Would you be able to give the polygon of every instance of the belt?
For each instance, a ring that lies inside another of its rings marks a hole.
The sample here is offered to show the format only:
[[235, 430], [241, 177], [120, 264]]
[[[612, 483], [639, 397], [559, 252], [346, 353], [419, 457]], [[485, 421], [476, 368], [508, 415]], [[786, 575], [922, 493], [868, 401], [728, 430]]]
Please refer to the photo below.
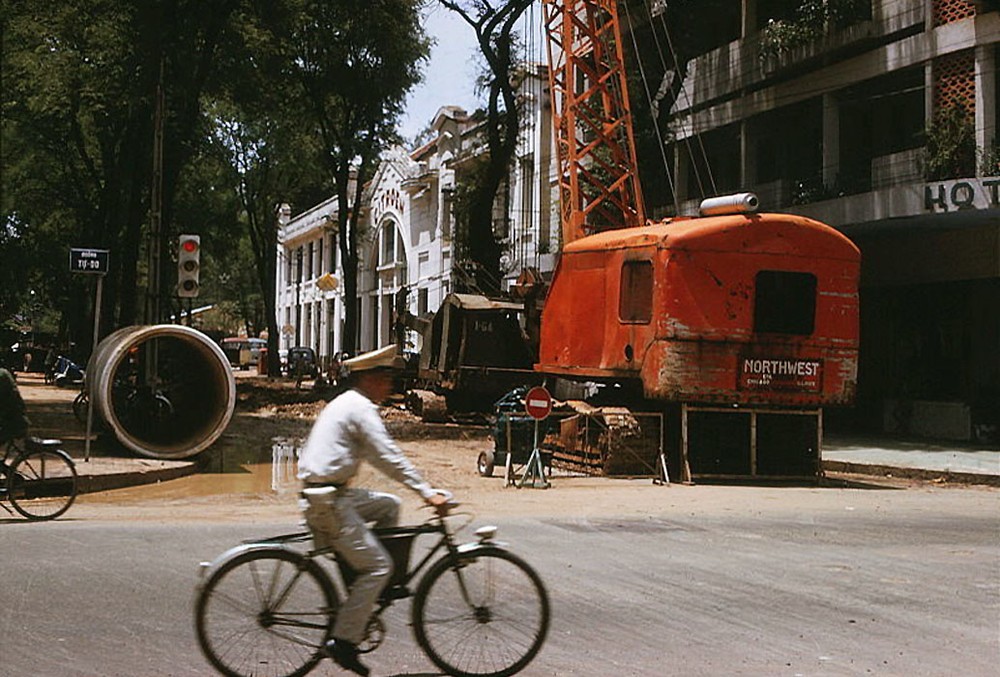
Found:
[[307, 492], [311, 489], [333, 488], [335, 492], [347, 486], [343, 483], [319, 482], [303, 482], [303, 491], [300, 491], [300, 497], [307, 500], [310, 498]]

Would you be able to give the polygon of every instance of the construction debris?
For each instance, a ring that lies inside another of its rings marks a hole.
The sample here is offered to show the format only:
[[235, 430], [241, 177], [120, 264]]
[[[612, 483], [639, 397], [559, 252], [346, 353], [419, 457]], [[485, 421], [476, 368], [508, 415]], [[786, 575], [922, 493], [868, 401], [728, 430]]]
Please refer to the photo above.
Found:
[[582, 401], [569, 400], [565, 404], [569, 414], [559, 420], [559, 432], [548, 437], [545, 445], [553, 450], [553, 467], [594, 475], [645, 477], [658, 475], [658, 462], [662, 447], [662, 415], [635, 413], [624, 407], [594, 407]]

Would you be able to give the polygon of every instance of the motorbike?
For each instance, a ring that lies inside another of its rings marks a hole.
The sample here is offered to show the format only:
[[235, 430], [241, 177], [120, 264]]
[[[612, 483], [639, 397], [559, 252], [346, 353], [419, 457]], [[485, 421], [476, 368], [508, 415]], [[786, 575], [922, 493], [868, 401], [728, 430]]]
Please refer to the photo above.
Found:
[[54, 364], [46, 375], [46, 382], [53, 383], [57, 386], [62, 387], [77, 386], [83, 383], [85, 374], [84, 369], [67, 357], [59, 355]]

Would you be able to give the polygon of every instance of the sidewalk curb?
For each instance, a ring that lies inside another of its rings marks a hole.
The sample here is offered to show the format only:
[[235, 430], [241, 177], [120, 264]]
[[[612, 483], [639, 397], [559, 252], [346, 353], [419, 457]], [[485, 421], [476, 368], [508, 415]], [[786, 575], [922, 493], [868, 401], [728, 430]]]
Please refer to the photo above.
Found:
[[983, 485], [995, 487], [1000, 487], [1000, 476], [985, 474], [900, 467], [874, 464], [866, 464], [843, 461], [823, 460], [822, 469], [827, 472], [832, 472], [913, 479], [955, 484]]
[[194, 462], [169, 467], [146, 469], [136, 471], [102, 474], [87, 474], [84, 467], [87, 463], [77, 461], [78, 477], [78, 493], [82, 494], [99, 492], [162, 482], [194, 474], [198, 468], [198, 464]]

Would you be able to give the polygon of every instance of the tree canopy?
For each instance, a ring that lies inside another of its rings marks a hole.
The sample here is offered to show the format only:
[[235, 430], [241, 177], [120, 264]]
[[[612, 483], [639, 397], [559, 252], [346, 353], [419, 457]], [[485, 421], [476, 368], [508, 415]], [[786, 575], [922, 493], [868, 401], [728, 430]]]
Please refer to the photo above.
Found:
[[[429, 44], [418, 20], [422, 0], [84, 0], [5, 0], [0, 22], [3, 35], [0, 222], [0, 321], [16, 320], [29, 302], [57, 309], [51, 330], [81, 344], [89, 344], [90, 286], [67, 271], [69, 247], [111, 249], [111, 270], [105, 281], [103, 316], [110, 327], [164, 318], [149, 318], [151, 251], [160, 250], [161, 293], [166, 309], [174, 307], [170, 253], [178, 232], [200, 233], [203, 245], [203, 303], [226, 301], [260, 329], [274, 330], [275, 207], [284, 201], [303, 209], [335, 193], [341, 200], [338, 243], [346, 266], [357, 264], [357, 210], [351, 210], [348, 192], [357, 166], [361, 182], [385, 145], [396, 139], [394, 128], [409, 89], [419, 80]], [[163, 101], [160, 238], [151, 242], [154, 118], [158, 89]]]

